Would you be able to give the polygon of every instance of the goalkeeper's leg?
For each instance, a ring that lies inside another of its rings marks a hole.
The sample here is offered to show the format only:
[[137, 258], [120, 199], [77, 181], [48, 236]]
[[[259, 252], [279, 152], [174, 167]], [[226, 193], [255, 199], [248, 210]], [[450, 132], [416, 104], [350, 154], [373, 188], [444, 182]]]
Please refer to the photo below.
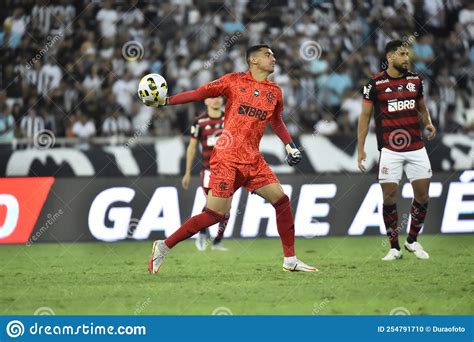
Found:
[[283, 270], [287, 271], [291, 271], [314, 272], [319, 270], [316, 268], [308, 265], [296, 258], [294, 243], [295, 245], [295, 235], [293, 215], [292, 215], [289, 198], [284, 193], [279, 183], [271, 183], [263, 186], [253, 191], [273, 204], [276, 212], [277, 229], [281, 239], [284, 257]]
[[214, 197], [210, 190], [207, 199], [206, 207], [203, 212], [190, 218], [175, 232], [164, 241], [159, 240], [154, 242], [151, 256], [148, 265], [149, 272], [154, 274], [158, 272], [164, 260], [170, 249], [180, 242], [187, 239], [202, 230], [216, 223], [225, 221], [225, 213], [229, 212], [232, 199], [232, 196], [226, 198], [224, 197]]

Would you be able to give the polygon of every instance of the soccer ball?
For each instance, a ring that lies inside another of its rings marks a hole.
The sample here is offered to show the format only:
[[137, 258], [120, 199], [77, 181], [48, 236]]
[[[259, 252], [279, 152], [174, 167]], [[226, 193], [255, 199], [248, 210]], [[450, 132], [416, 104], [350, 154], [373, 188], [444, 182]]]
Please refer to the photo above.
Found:
[[158, 98], [162, 99], [166, 97], [168, 89], [167, 83], [165, 79], [160, 75], [155, 73], [144, 75], [144, 77], [140, 80], [138, 87], [138, 95], [140, 99], [145, 105], [154, 107], [158, 106]]

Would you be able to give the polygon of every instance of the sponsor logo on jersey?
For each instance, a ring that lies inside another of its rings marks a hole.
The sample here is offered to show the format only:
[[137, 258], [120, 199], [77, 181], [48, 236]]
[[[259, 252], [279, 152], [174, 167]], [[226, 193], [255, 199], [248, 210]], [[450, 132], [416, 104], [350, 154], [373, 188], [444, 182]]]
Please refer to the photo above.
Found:
[[241, 104], [239, 108], [238, 109], [238, 114], [250, 116], [248, 117], [255, 117], [262, 121], [265, 120], [268, 113], [267, 112], [257, 108], [247, 105]]
[[407, 76], [406, 78], [407, 80], [412, 79], [419, 79], [419, 76]]
[[376, 82], [375, 84], [377, 85], [389, 82], [389, 80], [388, 79], [385, 79], [377, 81]]
[[388, 101], [388, 112], [393, 112], [406, 110], [410, 110], [415, 108], [415, 101], [414, 99], [408, 100], [400, 100], [394, 99]]

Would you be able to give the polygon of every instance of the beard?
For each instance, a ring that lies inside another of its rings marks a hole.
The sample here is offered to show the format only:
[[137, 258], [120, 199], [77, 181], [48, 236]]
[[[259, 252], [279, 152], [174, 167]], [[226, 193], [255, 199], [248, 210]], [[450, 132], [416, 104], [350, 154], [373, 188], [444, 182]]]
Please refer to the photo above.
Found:
[[404, 73], [408, 71], [408, 67], [401, 66], [403, 65], [401, 64], [395, 64], [393, 65], [396, 70], [401, 73]]

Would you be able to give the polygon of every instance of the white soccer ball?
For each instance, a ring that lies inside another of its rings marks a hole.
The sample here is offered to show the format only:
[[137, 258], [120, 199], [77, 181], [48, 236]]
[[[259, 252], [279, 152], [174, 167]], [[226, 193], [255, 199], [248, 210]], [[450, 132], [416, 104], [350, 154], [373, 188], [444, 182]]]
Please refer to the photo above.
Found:
[[144, 77], [140, 80], [138, 87], [138, 95], [140, 99], [145, 105], [150, 106], [158, 106], [158, 98], [162, 99], [166, 97], [168, 89], [167, 83], [164, 77], [155, 73], [144, 75]]

